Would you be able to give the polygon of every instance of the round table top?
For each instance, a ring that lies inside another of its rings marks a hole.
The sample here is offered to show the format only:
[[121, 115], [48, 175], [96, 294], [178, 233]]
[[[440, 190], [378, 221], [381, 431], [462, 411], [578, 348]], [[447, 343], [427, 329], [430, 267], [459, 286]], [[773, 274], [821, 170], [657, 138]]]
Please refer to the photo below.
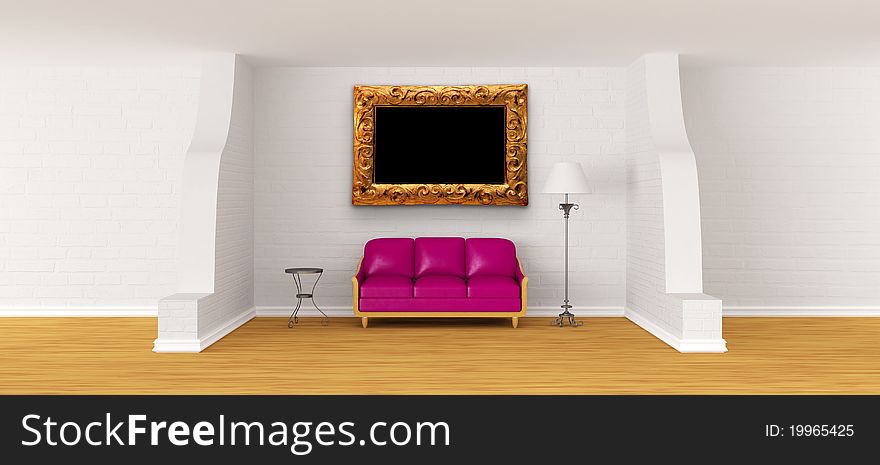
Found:
[[285, 273], [292, 274], [308, 274], [323, 273], [323, 268], [305, 267], [299, 267], [297, 268], [289, 268], [285, 269]]

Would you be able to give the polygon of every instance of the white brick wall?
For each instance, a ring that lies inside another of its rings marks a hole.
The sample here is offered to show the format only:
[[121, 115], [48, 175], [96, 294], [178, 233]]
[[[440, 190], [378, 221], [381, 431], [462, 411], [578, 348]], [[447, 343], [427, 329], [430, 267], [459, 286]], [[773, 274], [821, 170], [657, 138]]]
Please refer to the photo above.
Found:
[[[582, 207], [572, 215], [571, 260], [571, 298], [574, 305], [622, 307], [624, 292], [625, 235], [624, 148], [624, 75], [622, 69], [595, 68], [270, 68], [257, 70], [256, 83], [255, 242], [256, 298], [257, 306], [283, 306], [292, 304], [293, 285], [282, 269], [293, 266], [320, 266], [326, 270], [316, 294], [320, 306], [351, 308], [350, 278], [367, 239], [378, 236], [458, 235], [465, 236], [505, 236], [515, 241], [530, 279], [529, 306], [557, 307], [562, 301], [562, 216], [556, 206], [562, 199], [539, 193], [550, 167], [555, 161], [574, 160], [582, 162], [595, 193], [574, 198]], [[352, 150], [352, 86], [356, 84], [426, 84], [529, 83], [529, 154], [530, 206], [524, 207], [421, 206], [411, 207], [354, 207], [350, 205]]]
[[[282, 271], [286, 266], [315, 264], [328, 270], [318, 292], [320, 305], [343, 308], [350, 305], [349, 278], [364, 242], [374, 236], [462, 235], [511, 237], [518, 245], [531, 279], [530, 306], [556, 307], [561, 299], [561, 221], [556, 198], [539, 193], [551, 163], [575, 158], [583, 163], [596, 193], [576, 199], [583, 207], [572, 216], [572, 299], [577, 306], [622, 306], [625, 296], [666, 324], [667, 331], [687, 331], [645, 292], [664, 255], [654, 239], [662, 228], [657, 197], [660, 187], [656, 159], [635, 156], [625, 166], [623, 154], [651, 151], [645, 125], [634, 122], [624, 129], [625, 70], [598, 68], [270, 68], [257, 71], [255, 97], [256, 155], [253, 222], [255, 241], [256, 304], [280, 307], [292, 303], [292, 284]], [[0, 68], [0, 307], [74, 306], [153, 307], [158, 299], [176, 291], [177, 185], [182, 158], [193, 128], [198, 88], [198, 68]], [[703, 225], [705, 290], [734, 306], [877, 306], [880, 280], [880, 106], [880, 69], [784, 68], [686, 69], [682, 74], [687, 123], [700, 173]], [[408, 207], [374, 208], [350, 207], [351, 125], [351, 86], [357, 83], [473, 83], [522, 82], [530, 84], [530, 152], [531, 206], [524, 208]], [[244, 284], [253, 279], [242, 259], [247, 254], [248, 194], [246, 158], [229, 158], [218, 202], [224, 205], [217, 234], [219, 263], [232, 272], [217, 279]], [[238, 122], [227, 149], [244, 157], [248, 144], [245, 123]], [[249, 307], [247, 293], [233, 285], [230, 308]], [[231, 315], [211, 310], [202, 330], [209, 331]], [[627, 263], [625, 233], [631, 242]]]
[[[627, 231], [626, 294], [627, 317], [682, 352], [721, 352], [726, 350], [722, 336], [720, 299], [701, 293], [670, 293], [669, 277], [670, 261], [668, 243], [682, 240], [687, 231], [668, 227], [666, 223], [679, 220], [676, 209], [683, 206], [676, 203], [675, 191], [663, 185], [677, 179], [695, 181], [692, 164], [688, 179], [675, 178], [672, 172], [676, 167], [664, 151], [670, 149], [662, 143], [675, 138], [684, 141], [680, 104], [677, 94], [674, 102], [648, 92], [668, 92], [669, 86], [679, 86], [677, 56], [657, 56], [641, 57], [627, 69], [626, 138]], [[663, 119], [678, 118], [679, 126], [661, 124]]]
[[249, 66], [237, 60], [235, 71], [235, 84], [229, 133], [220, 161], [220, 169], [218, 185], [215, 243], [215, 279], [214, 292], [198, 302], [198, 333], [200, 338], [207, 337], [254, 307], [254, 249], [253, 232], [254, 228], [253, 113], [253, 96], [252, 71]]
[[160, 299], [158, 310], [158, 332], [163, 341], [183, 341], [188, 342], [198, 339], [199, 316], [198, 314], [199, 300], [205, 298], [208, 294], [176, 294]]
[[671, 303], [681, 309], [683, 318], [683, 339], [716, 340], [721, 337], [722, 327], [721, 311], [722, 307], [722, 300], [703, 294], [670, 294], [670, 298], [674, 301]]
[[184, 153], [194, 125], [199, 76], [198, 68], [86, 67], [0, 67], [0, 307], [77, 306], [121, 307], [134, 306], [155, 307], [157, 299], [175, 292], [178, 202], [176, 186]]
[[684, 70], [682, 87], [688, 131], [697, 158], [701, 196], [705, 292], [721, 297], [727, 306], [782, 307], [811, 307], [880, 306], [880, 68], [697, 68]]
[[662, 184], [659, 155], [654, 147], [649, 119], [645, 76], [646, 70], [644, 58], [633, 63], [627, 71], [626, 136], [626, 186], [628, 191], [626, 209], [627, 256], [626, 261], [626, 304], [628, 308], [644, 316], [664, 330], [677, 337], [682, 336], [682, 318], [680, 305], [676, 308], [676, 302], [667, 296], [665, 277], [665, 246]]

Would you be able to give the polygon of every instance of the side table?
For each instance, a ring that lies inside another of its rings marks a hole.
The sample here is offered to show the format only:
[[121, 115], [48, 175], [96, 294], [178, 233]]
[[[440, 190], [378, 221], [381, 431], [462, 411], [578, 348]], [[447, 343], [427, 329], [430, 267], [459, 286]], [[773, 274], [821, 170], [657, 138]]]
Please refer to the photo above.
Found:
[[[296, 296], [298, 300], [296, 305], [288, 321], [288, 327], [291, 328], [298, 323], [298, 312], [301, 307], [303, 299], [310, 299], [314, 307], [323, 315], [322, 322], [325, 326], [329, 324], [329, 319], [325, 313], [317, 306], [314, 296], [315, 288], [323, 273], [323, 268], [299, 267], [301, 268], [289, 268], [285, 269], [285, 273], [292, 275], [297, 291]], [[312, 286], [311, 291], [307, 293], [303, 292], [303, 275], [316, 274], [317, 278]]]

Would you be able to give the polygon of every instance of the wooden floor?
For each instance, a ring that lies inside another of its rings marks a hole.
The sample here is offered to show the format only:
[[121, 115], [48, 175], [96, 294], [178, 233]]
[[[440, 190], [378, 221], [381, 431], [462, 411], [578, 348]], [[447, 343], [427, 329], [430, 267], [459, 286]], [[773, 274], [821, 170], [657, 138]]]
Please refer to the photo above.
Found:
[[542, 318], [523, 318], [518, 329], [511, 328], [509, 320], [446, 320], [372, 321], [366, 330], [356, 318], [337, 318], [324, 328], [318, 319], [303, 319], [297, 328], [287, 329], [285, 319], [258, 317], [200, 354], [155, 354], [150, 351], [157, 331], [155, 318], [0, 318], [0, 393], [280, 393], [289, 394], [480, 393], [485, 394], [576, 393], [880, 393], [880, 318], [725, 318], [723, 328], [730, 352], [723, 354], [680, 354], [624, 318], [588, 318], [584, 327], [558, 329]]

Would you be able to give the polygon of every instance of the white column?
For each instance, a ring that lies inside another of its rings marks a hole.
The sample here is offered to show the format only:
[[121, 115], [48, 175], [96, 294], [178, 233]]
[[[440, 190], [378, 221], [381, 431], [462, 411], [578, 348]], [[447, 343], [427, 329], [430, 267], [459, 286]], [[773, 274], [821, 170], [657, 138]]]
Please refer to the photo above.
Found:
[[694, 154], [688, 141], [682, 113], [678, 54], [649, 54], [630, 65], [627, 74], [627, 293], [626, 316], [681, 352], [726, 352], [726, 343], [722, 337], [720, 300], [702, 293], [702, 259], [698, 178]]
[[178, 271], [178, 293], [159, 301], [159, 333], [154, 345], [155, 352], [198, 352], [255, 316], [253, 301], [253, 91], [251, 68], [233, 53], [208, 56], [203, 63], [199, 107], [195, 132], [184, 162], [182, 184]]

